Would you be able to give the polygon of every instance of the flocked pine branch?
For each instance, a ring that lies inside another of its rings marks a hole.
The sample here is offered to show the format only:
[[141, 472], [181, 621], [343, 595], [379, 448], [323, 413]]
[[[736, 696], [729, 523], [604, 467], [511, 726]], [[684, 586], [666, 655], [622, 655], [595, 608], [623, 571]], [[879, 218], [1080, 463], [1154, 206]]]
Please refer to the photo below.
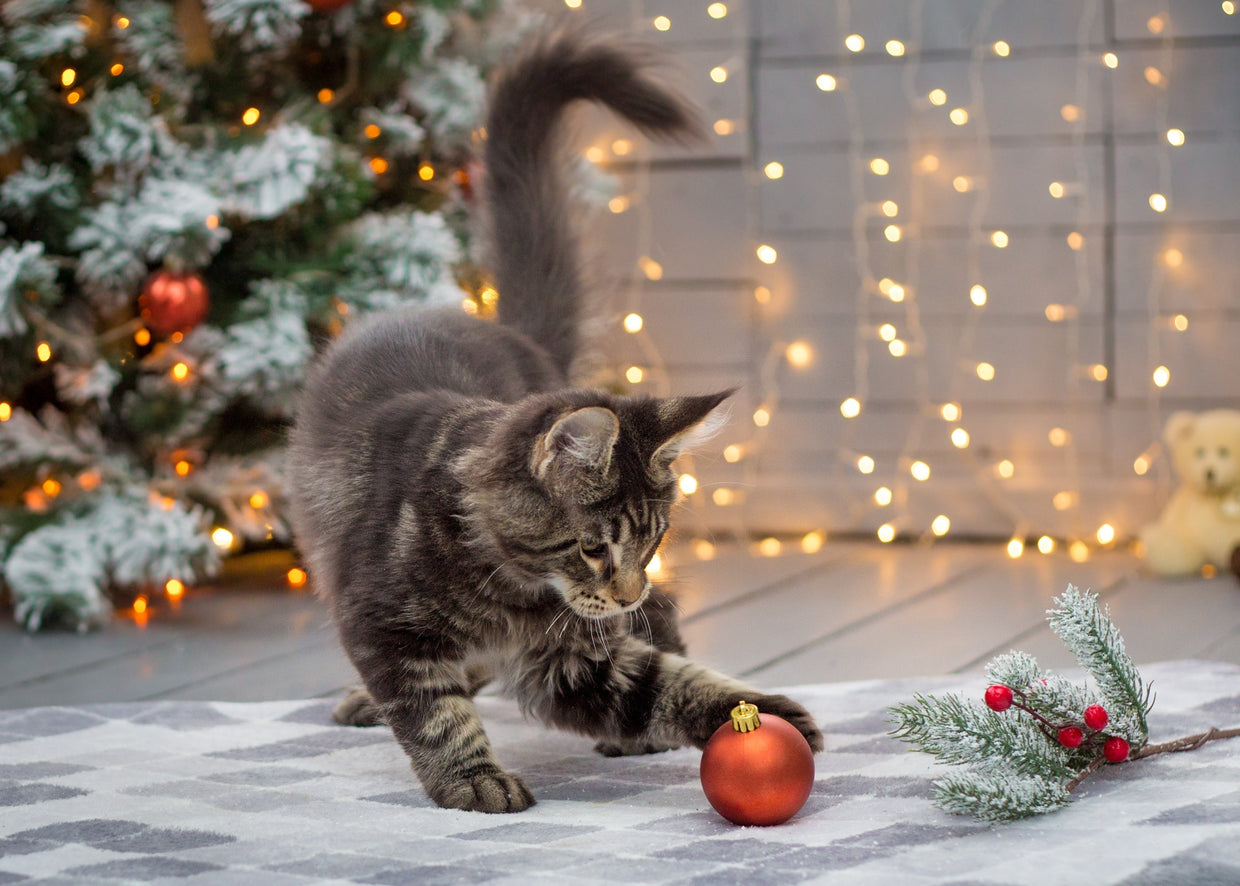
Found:
[[485, 288], [469, 221], [485, 74], [539, 18], [499, 0], [354, 0], [339, 5], [290, 0], [108, 0], [0, 0], [0, 368], [0, 597], [29, 629], [60, 622], [83, 628], [103, 621], [114, 603], [208, 578], [220, 553], [209, 543], [216, 526], [243, 548], [288, 543], [281, 447], [295, 397], [318, 348], [365, 314], [404, 303], [476, 305]]
[[990, 685], [980, 700], [957, 695], [919, 696], [889, 709], [896, 726], [892, 735], [960, 770], [933, 782], [934, 802], [947, 811], [990, 821], [1012, 820], [1052, 811], [1071, 802], [1073, 790], [1100, 766], [1196, 748], [1211, 740], [1240, 736], [1240, 728], [1209, 731], [1157, 745], [1149, 745], [1147, 719], [1154, 697], [1125, 650], [1122, 637], [1095, 595], [1069, 586], [1047, 615], [1051, 628], [1069, 647], [1094, 684], [1079, 685], [1058, 674], [1042, 671], [1033, 657], [1017, 650], [998, 657], [987, 666]]

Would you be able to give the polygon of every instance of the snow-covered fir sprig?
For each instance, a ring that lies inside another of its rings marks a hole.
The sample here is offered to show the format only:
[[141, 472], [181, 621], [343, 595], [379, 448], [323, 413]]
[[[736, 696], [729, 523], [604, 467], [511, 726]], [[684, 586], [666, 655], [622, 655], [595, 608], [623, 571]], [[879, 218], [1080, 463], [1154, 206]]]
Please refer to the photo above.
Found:
[[1071, 802], [1074, 789], [1100, 766], [1201, 747], [1206, 741], [1240, 736], [1240, 728], [1209, 731], [1158, 745], [1149, 745], [1147, 719], [1154, 697], [1129, 655], [1107, 608], [1099, 605], [1096, 595], [1069, 585], [1048, 613], [1050, 628], [1063, 640], [1093, 683], [1078, 684], [1058, 674], [1042, 671], [1033, 657], [1017, 650], [998, 657], [986, 667], [990, 685], [978, 699], [951, 693], [939, 696], [916, 695], [912, 701], [889, 709], [896, 726], [891, 735], [935, 756], [939, 762], [963, 768], [932, 783], [935, 802], [947, 811], [990, 821], [1012, 820], [1052, 811]]

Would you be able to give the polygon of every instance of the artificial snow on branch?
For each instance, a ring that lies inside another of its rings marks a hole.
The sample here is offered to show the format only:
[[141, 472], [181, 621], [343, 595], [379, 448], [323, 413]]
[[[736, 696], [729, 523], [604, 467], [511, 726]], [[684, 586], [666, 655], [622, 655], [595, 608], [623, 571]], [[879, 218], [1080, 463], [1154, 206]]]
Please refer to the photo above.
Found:
[[1240, 736], [1240, 728], [1210, 731], [1157, 745], [1149, 745], [1147, 719], [1154, 697], [1124, 647], [1122, 636], [1095, 595], [1069, 586], [1047, 613], [1050, 627], [1070, 649], [1093, 683], [1077, 684], [1057, 674], [1042, 671], [1033, 657], [1017, 650], [998, 657], [986, 668], [991, 684], [979, 700], [955, 694], [920, 696], [889, 709], [896, 726], [891, 735], [937, 758], [940, 763], [963, 768], [933, 782], [934, 802], [947, 811], [989, 821], [1013, 820], [1052, 811], [1072, 801], [1074, 789], [1100, 766], [1196, 748], [1211, 740]]

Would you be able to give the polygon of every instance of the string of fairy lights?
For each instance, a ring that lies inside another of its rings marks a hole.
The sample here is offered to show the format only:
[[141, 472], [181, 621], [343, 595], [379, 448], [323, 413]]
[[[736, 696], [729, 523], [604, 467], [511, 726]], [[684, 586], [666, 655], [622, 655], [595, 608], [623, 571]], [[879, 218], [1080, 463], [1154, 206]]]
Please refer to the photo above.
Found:
[[[908, 3], [908, 41], [857, 32], [850, 26], [850, 4], [842, 0], [834, 5], [843, 50], [812, 77], [819, 92], [838, 95], [848, 133], [847, 152], [853, 206], [852, 233], [854, 257], [861, 285], [857, 293], [854, 362], [855, 390], [838, 404], [844, 423], [831, 478], [846, 470], [875, 477], [880, 461], [854, 444], [855, 431], [870, 405], [871, 344], [881, 340], [892, 359], [913, 360], [917, 404], [889, 477], [878, 483], [860, 512], [887, 516], [874, 532], [882, 543], [901, 538], [939, 539], [953, 531], [950, 513], [940, 513], [922, 527], [911, 521], [909, 498], [935, 474], [928, 457], [918, 455], [928, 435], [943, 432], [968, 464], [977, 493], [1011, 523], [1006, 552], [1017, 559], [1031, 546], [1045, 555], [1062, 548], [1078, 562], [1131, 537], [1137, 528], [1102, 521], [1089, 535], [1055, 535], [1041, 527], [1004, 485], [1023, 470], [1014, 457], [977, 451], [966, 421], [963, 392], [974, 379], [990, 383], [1001, 370], [981, 331], [992, 296], [984, 271], [983, 251], [1006, 249], [1024, 230], [1007, 231], [986, 222], [996, 174], [986, 107], [987, 66], [1013, 56], [1013, 46], [990, 28], [1003, 0], [986, 0], [969, 35], [967, 95], [949, 95], [944, 88], [917, 89], [925, 3]], [[1046, 182], [1048, 199], [1076, 201], [1075, 219], [1062, 243], [1074, 268], [1075, 290], [1044, 306], [1045, 322], [1058, 329], [1067, 359], [1061, 418], [1045, 432], [1052, 450], [1061, 454], [1060, 483], [1050, 502], [1056, 512], [1070, 512], [1081, 504], [1082, 472], [1078, 423], [1099, 398], [1097, 385], [1114, 397], [1114, 353], [1108, 348], [1101, 360], [1085, 360], [1091, 341], [1084, 320], [1105, 310], [1093, 271], [1101, 248], [1096, 197], [1105, 183], [1091, 180], [1090, 152], [1097, 150], [1097, 135], [1085, 122], [1104, 118], [1094, 80], [1124, 63], [1115, 44], [1099, 45], [1100, 2], [1082, 3], [1075, 35], [1075, 85], [1060, 106], [1073, 154], [1074, 180]], [[755, 321], [771, 346], [753, 359], [759, 397], [747, 439], [728, 442], [717, 455], [743, 468], [741, 482], [706, 489], [686, 463], [681, 489], [691, 506], [709, 498], [719, 511], [743, 503], [745, 491], [763, 482], [757, 459], [773, 426], [778, 428], [782, 377], [813, 365], [817, 355], [808, 340], [785, 341], [775, 334], [767, 308], [780, 298], [780, 276], [763, 272], [780, 261], [779, 244], [759, 223], [757, 190], [787, 173], [779, 157], [754, 156], [748, 174], [747, 231], [755, 259]], [[918, 235], [928, 216], [927, 182], [947, 177], [954, 192], [971, 197], [964, 254], [970, 307], [948, 345], [955, 353], [949, 398], [937, 402], [929, 396], [929, 341], [918, 298], [921, 253], [927, 246]], [[901, 70], [910, 119], [903, 148], [912, 167], [906, 206], [894, 198], [867, 198], [869, 182], [885, 179], [893, 167], [865, 131], [860, 96], [850, 88], [853, 60], [868, 47], [879, 47]], [[1186, 262], [1180, 249], [1160, 247], [1153, 259], [1148, 292], [1148, 447], [1130, 466], [1138, 478], [1152, 470], [1159, 452], [1163, 395], [1171, 380], [1171, 369], [1161, 355], [1161, 335], [1169, 329], [1184, 333], [1190, 321], [1185, 313], [1167, 314], [1162, 303], [1165, 275]], [[640, 313], [642, 282], [661, 279], [664, 270], [649, 256], [650, 224], [644, 190], [649, 184], [649, 168], [638, 163], [634, 191], [612, 202], [612, 212], [639, 211], [640, 258], [621, 326], [640, 341], [645, 363], [622, 370], [630, 384], [650, 384], [656, 394], [667, 391], [665, 362], [650, 342], [650, 319]], [[1150, 218], [1157, 226], [1171, 205], [1171, 153], [1188, 139], [1173, 123], [1167, 89], [1174, 47], [1169, 11], [1150, 15], [1145, 29], [1160, 42], [1160, 61], [1142, 71], [1156, 105], [1157, 180], [1148, 181]], [[949, 168], [944, 159], [927, 150], [916, 120], [925, 114], [943, 114], [975, 147], [971, 169]], [[633, 3], [636, 31], [674, 32], [677, 23], [657, 2]], [[886, 241], [907, 246], [902, 276], [871, 256], [870, 237], [876, 228]], [[829, 528], [807, 526], [799, 547], [814, 552], [822, 546]], [[734, 13], [725, 2], [702, 3], [702, 14], [720, 22]], [[759, 552], [774, 556], [786, 547], [780, 539], [768, 536], [755, 543]], [[708, 75], [714, 83], [727, 82], [727, 64], [710, 61]], [[722, 119], [713, 123], [716, 134], [727, 135], [746, 122]], [[714, 545], [703, 536], [692, 544], [699, 557], [711, 557]], [[898, 320], [886, 320], [875, 312], [876, 301], [899, 310]], [[739, 506], [733, 523], [742, 537], [751, 537]], [[1223, 0], [1218, 14], [1235, 15], [1235, 3]], [[564, 0], [570, 9], [588, 8], [591, 0]], [[596, 148], [595, 161], [608, 156]]]
[[[950, 95], [944, 88], [918, 89], [925, 8], [923, 0], [908, 3], [908, 41], [853, 31], [849, 2], [839, 0], [835, 7], [842, 48], [810, 76], [819, 94], [838, 97], [847, 127], [852, 246], [858, 275], [853, 365], [856, 389], [837, 405], [845, 426], [830, 467], [832, 480], [848, 480], [851, 473], [876, 478], [871, 494], [849, 512], [859, 523], [877, 513], [884, 517], [874, 536], [885, 544], [900, 537], [930, 540], [951, 534], [952, 514], [940, 513], [918, 526], [910, 514], [909, 498], [931, 481], [935, 466], [920, 454], [927, 436], [943, 432], [969, 465], [976, 491], [1011, 522], [1008, 555], [1022, 557], [1029, 543], [1045, 554], [1064, 546], [1074, 561], [1121, 541], [1135, 529], [1104, 522], [1090, 536], [1057, 538], [1040, 532], [1004, 485], [1021, 469], [1012, 457], [978, 454], [966, 422], [965, 381], [992, 381], [998, 371], [978, 332], [992, 297], [983, 270], [984, 250], [1007, 248], [1014, 234], [985, 224], [995, 170], [986, 106], [986, 66], [1012, 56], [1013, 47], [990, 27], [1001, 0], [986, 0], [971, 33], [966, 95]], [[759, 403], [743, 423], [748, 434], [722, 442], [716, 455], [740, 469], [740, 481], [721, 485], [700, 484], [690, 456], [679, 483], [700, 530], [691, 547], [700, 559], [715, 555], [699, 506], [708, 498], [718, 513], [730, 514], [733, 534], [751, 538], [743, 506], [746, 492], [764, 482], [759, 457], [779, 423], [784, 378], [812, 366], [818, 356], [811, 342], [780, 337], [772, 307], [788, 300], [780, 275], [767, 273], [781, 262], [779, 242], [761, 227], [760, 190], [788, 174], [781, 157], [753, 155], [746, 173], [746, 233], [754, 256], [752, 316], [767, 350], [752, 355]], [[1073, 422], [1093, 385], [1111, 383], [1114, 368], [1103, 362], [1083, 362], [1084, 318], [1099, 302], [1086, 238], [1097, 228], [1088, 154], [1093, 146], [1085, 121], [1103, 109], [1091, 107], [1094, 77], [1127, 63], [1114, 48], [1097, 46], [1098, 0], [1082, 3], [1077, 27], [1074, 95], [1064, 97], [1059, 116], [1070, 126], [1076, 180], [1047, 182], [1049, 199], [1077, 201], [1076, 222], [1063, 241], [1075, 264], [1075, 290], [1068, 302], [1045, 305], [1045, 322], [1062, 329], [1069, 360], [1063, 423], [1047, 429], [1048, 442], [1063, 454], [1063, 487], [1052, 496], [1055, 511], [1070, 511], [1080, 503], [1081, 471]], [[953, 337], [951, 395], [941, 402], [931, 398], [928, 379], [931, 348], [918, 299], [924, 243], [918, 232], [929, 216], [929, 182], [946, 180], [956, 194], [971, 195], [964, 257], [969, 288], [959, 296], [971, 306]], [[665, 395], [671, 388], [665, 360], [650, 333], [650, 318], [641, 313], [648, 282], [662, 280], [665, 270], [653, 256], [654, 229], [650, 209], [651, 167], [629, 137], [587, 147], [586, 159], [600, 166], [615, 158], [630, 161], [627, 192], [609, 197], [608, 210], [635, 218], [639, 259], [616, 323], [638, 345], [642, 361], [619, 369], [626, 383]], [[873, 181], [885, 182], [894, 168], [865, 130], [860, 96], [853, 90], [854, 60], [869, 47], [901, 66], [901, 82], [911, 121], [900, 152], [910, 165], [907, 200], [868, 198]], [[856, 431], [871, 405], [871, 347], [878, 340], [892, 359], [914, 361], [916, 405], [890, 475], [880, 480], [879, 459], [856, 443]], [[1166, 331], [1187, 332], [1190, 318], [1164, 308], [1166, 282], [1190, 260], [1178, 246], [1164, 246], [1153, 255], [1146, 295], [1149, 387], [1147, 401], [1149, 446], [1130, 465], [1135, 476], [1145, 477], [1158, 462], [1163, 396], [1173, 377], [1161, 344]], [[1152, 220], [1162, 219], [1172, 205], [1171, 156], [1190, 139], [1176, 123], [1167, 88], [1176, 46], [1169, 11], [1150, 15], [1145, 28], [1158, 43], [1158, 60], [1142, 69], [1154, 111], [1158, 169], [1146, 199]], [[741, 13], [724, 2], [702, 2], [699, 15], [721, 26], [705, 73], [710, 82], [722, 86], [741, 73], [748, 49], [744, 28], [722, 28]], [[954, 169], [925, 148], [916, 120], [942, 114], [966, 137], [971, 134], [975, 153], [971, 169]], [[675, 34], [677, 22], [653, 0], [633, 0], [635, 30]], [[263, 522], [272, 504], [268, 489], [255, 487], [241, 491], [235, 522]], [[901, 274], [871, 253], [870, 238], [878, 234], [889, 243], [905, 243], [906, 259]], [[87, 95], [77, 71], [68, 66], [57, 73], [64, 101], [73, 106]], [[49, 476], [24, 494], [26, 504], [35, 509], [61, 493], [61, 481]], [[822, 548], [829, 532], [853, 527], [805, 526], [795, 546], [810, 553]], [[170, 350], [165, 370], [176, 385], [192, 382], [195, 368]], [[466, 310], [486, 313], [499, 295], [485, 283], [463, 303]], [[239, 527], [219, 524], [211, 538], [224, 551], [237, 549]], [[174, 452], [170, 470], [183, 480], [197, 471], [196, 459]], [[34, 343], [34, 358], [43, 365], [55, 361], [55, 334]], [[787, 548], [788, 540], [769, 535], [754, 542], [759, 553], [773, 557]], [[743, 131], [748, 121], [722, 117], [710, 123], [719, 137]], [[150, 343], [150, 332], [139, 322], [123, 331], [142, 347]], [[257, 126], [264, 112], [249, 106], [235, 128]], [[185, 593], [184, 584], [174, 580], [163, 590], [174, 603]], [[305, 586], [307, 573], [297, 567], [287, 573], [290, 586]], [[100, 481], [90, 470], [73, 480], [84, 490]], [[593, 0], [562, 0], [569, 9], [588, 12]], [[428, 183], [442, 174], [428, 163], [417, 172]], [[377, 151], [370, 164], [378, 176], [387, 171], [386, 161]], [[0, 401], [0, 423], [12, 419], [13, 404]], [[1221, 0], [1219, 15], [1236, 15], [1234, 0]], [[385, 23], [394, 28], [406, 22], [395, 8]], [[336, 98], [326, 86], [316, 96], [325, 105]], [[125, 69], [119, 60], [106, 74], [119, 77]], [[879, 308], [898, 311], [896, 320], [885, 319]], [[127, 20], [117, 16], [112, 25], [127, 28]], [[1171, 482], [1163, 459], [1162, 483]]]

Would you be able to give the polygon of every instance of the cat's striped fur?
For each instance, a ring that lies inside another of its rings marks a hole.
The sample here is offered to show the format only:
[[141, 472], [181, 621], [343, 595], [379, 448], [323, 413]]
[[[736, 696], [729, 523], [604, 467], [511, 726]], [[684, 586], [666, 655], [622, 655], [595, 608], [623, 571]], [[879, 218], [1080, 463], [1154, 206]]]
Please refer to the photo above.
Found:
[[528, 712], [549, 723], [595, 736], [605, 754], [647, 752], [687, 743], [701, 746], [742, 697], [795, 723], [817, 751], [823, 738], [805, 709], [786, 698], [762, 693], [684, 659], [672, 602], [650, 584], [644, 571], [664, 533], [677, 491], [672, 462], [728, 394], [659, 399], [572, 388], [567, 375], [576, 351], [582, 273], [555, 149], [561, 111], [575, 99], [598, 100], [654, 136], [684, 136], [697, 125], [690, 106], [650, 76], [650, 59], [640, 51], [575, 30], [542, 36], [497, 80], [486, 125], [485, 176], [500, 298], [499, 324], [453, 311], [398, 311], [358, 325], [331, 347], [308, 383], [291, 442], [295, 529], [315, 582], [330, 604], [345, 649], [365, 683], [336, 709], [341, 723], [390, 725], [429, 795], [442, 806], [491, 812], [522, 811], [535, 801], [525, 784], [499, 766], [471, 699], [481, 682], [495, 672]]

